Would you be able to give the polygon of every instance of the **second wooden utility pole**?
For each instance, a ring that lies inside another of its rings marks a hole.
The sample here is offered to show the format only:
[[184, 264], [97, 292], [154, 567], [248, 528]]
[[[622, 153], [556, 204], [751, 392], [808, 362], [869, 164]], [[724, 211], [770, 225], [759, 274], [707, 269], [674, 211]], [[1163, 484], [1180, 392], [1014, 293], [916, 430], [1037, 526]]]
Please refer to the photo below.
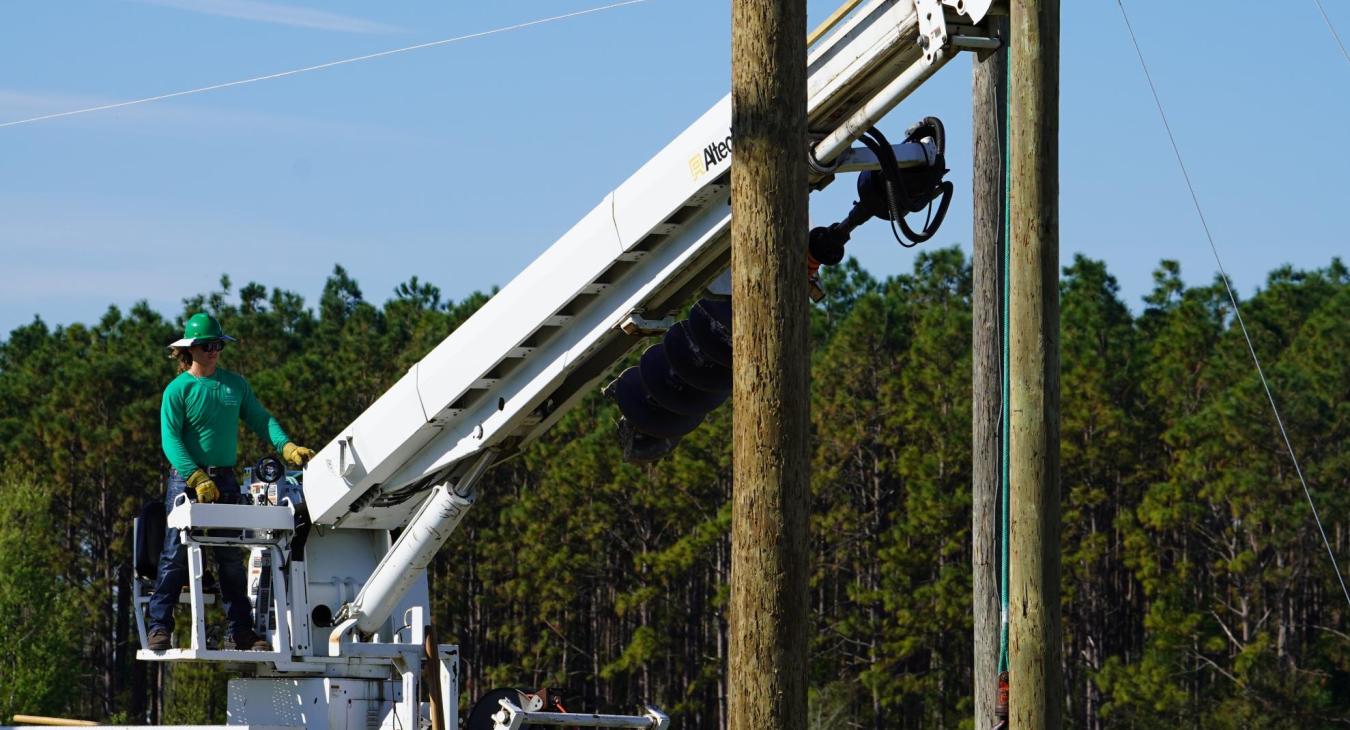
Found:
[[1057, 730], [1061, 727], [1063, 698], [1060, 627], [1059, 392], [1058, 111], [1060, 0], [1013, 0], [1011, 4], [1010, 47], [1010, 192], [1011, 256], [1009, 276], [1011, 541], [1010, 546], [1010, 717], [1012, 730]]
[[796, 730], [805, 728], [807, 709], [809, 448], [808, 443], [809, 319], [806, 265], [808, 195], [806, 157], [806, 0], [732, 0], [732, 127], [734, 158], [731, 177], [733, 322], [733, 509], [729, 613], [728, 716], [730, 730]]
[[972, 580], [974, 635], [974, 679], [975, 729], [986, 730], [994, 726], [1000, 649], [999, 514], [999, 486], [1001, 482], [1002, 354], [1003, 331], [1001, 306], [1004, 266], [1006, 112], [1007, 18], [987, 18], [984, 23], [1004, 41], [1004, 46], [973, 62], [972, 85], [973, 172], [972, 199], [974, 221], [972, 267], [973, 284], [972, 301], [972, 458]]

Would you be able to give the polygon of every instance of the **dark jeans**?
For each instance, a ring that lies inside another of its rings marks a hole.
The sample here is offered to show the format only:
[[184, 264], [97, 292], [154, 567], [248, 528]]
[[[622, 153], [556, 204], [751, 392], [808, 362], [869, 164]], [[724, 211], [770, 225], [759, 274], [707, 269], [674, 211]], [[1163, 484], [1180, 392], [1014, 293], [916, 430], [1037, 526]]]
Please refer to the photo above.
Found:
[[[159, 561], [156, 584], [148, 605], [148, 629], [162, 628], [171, 632], [174, 625], [173, 610], [188, 579], [187, 550], [180, 540], [180, 530], [167, 527], [164, 545]], [[246, 591], [245, 551], [239, 548], [216, 546], [204, 549], [214, 555], [219, 586], [227, 619], [227, 628], [231, 637], [253, 629], [251, 607]], [[234, 502], [238, 500], [239, 490], [234, 474], [229, 470], [223, 470], [212, 478], [221, 493], [221, 502]], [[166, 498], [166, 511], [172, 511], [175, 497], [188, 491], [185, 478], [171, 469]]]

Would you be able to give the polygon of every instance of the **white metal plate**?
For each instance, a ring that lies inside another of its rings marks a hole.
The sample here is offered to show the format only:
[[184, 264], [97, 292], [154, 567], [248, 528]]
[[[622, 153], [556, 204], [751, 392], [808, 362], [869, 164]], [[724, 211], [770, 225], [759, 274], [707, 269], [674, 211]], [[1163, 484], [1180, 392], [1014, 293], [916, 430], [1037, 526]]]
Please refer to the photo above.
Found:
[[166, 521], [168, 527], [179, 529], [224, 528], [289, 531], [294, 529], [294, 515], [290, 507], [222, 504], [185, 501], [177, 503], [169, 514]]

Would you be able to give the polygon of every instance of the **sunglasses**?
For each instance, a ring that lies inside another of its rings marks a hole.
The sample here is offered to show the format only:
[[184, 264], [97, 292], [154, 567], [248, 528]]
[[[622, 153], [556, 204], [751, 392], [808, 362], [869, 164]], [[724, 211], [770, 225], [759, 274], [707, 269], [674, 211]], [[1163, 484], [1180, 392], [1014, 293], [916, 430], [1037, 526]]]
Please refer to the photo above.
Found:
[[226, 348], [226, 342], [222, 340], [214, 340], [194, 344], [194, 346], [199, 347], [205, 352], [219, 352]]

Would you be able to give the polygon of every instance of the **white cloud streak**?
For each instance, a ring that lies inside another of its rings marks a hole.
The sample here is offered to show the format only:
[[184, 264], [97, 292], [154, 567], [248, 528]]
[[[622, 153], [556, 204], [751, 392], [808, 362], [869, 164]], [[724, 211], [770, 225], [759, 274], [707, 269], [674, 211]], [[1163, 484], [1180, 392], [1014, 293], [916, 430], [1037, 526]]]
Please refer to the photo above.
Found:
[[358, 18], [313, 9], [253, 0], [135, 0], [140, 3], [165, 7], [202, 14], [307, 29], [364, 34], [386, 34], [402, 32], [400, 28]]
[[[115, 115], [96, 115], [83, 119], [88, 126], [115, 130], [124, 133], [162, 134], [177, 131], [185, 135], [212, 133], [232, 134], [257, 133], [298, 136], [311, 139], [318, 137], [341, 139], [432, 144], [438, 140], [422, 139], [396, 127], [270, 112], [259, 112], [225, 106], [179, 105], [143, 105], [122, 109]], [[0, 119], [31, 115], [58, 113], [62, 109], [93, 106], [115, 103], [108, 97], [86, 94], [23, 90], [0, 87]]]

